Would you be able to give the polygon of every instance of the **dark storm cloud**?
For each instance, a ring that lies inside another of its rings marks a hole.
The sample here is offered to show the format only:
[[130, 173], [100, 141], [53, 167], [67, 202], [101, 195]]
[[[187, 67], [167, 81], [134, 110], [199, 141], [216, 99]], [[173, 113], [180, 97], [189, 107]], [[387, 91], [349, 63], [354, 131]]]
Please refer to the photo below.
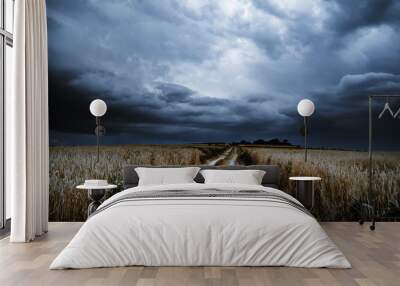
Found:
[[400, 12], [400, 3], [396, 0], [378, 0], [380, 1], [372, 0], [356, 1], [338, 0], [334, 2], [336, 5], [331, 17], [331, 25], [341, 33], [346, 33], [353, 32], [358, 29], [366, 27], [371, 27], [381, 25], [398, 25]]
[[396, 75], [385, 73], [374, 73], [373, 72], [360, 75], [347, 75], [342, 78], [338, 86], [338, 92], [351, 95], [365, 93], [368, 95], [373, 94], [396, 94], [400, 89], [400, 75]]
[[96, 98], [105, 99], [109, 108], [104, 120], [108, 133], [106, 143], [141, 143], [229, 141], [233, 140], [282, 137], [295, 141], [299, 139], [298, 130], [301, 120], [296, 111], [297, 102], [304, 97], [315, 101], [317, 109], [313, 122], [314, 145], [365, 147], [367, 99], [368, 94], [400, 94], [400, 70], [399, 1], [301, 1], [217, 1], [140, 1], [102, 0], [70, 1], [52, 0], [47, 2], [49, 23], [50, 109], [50, 126], [53, 144], [67, 144], [88, 143], [95, 122], [88, 110], [89, 102]]

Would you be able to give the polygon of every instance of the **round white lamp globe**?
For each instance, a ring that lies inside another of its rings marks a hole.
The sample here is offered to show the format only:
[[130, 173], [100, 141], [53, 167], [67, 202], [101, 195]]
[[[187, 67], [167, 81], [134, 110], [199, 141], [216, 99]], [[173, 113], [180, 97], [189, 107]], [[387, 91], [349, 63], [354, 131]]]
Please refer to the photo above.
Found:
[[107, 106], [105, 102], [104, 101], [99, 99], [96, 99], [92, 101], [90, 105], [90, 111], [92, 115], [96, 117], [100, 117], [104, 115], [105, 114], [107, 110]]
[[310, 100], [308, 99], [302, 99], [298, 104], [297, 108], [298, 112], [301, 116], [306, 117], [310, 116], [314, 113], [315, 109], [314, 103]]

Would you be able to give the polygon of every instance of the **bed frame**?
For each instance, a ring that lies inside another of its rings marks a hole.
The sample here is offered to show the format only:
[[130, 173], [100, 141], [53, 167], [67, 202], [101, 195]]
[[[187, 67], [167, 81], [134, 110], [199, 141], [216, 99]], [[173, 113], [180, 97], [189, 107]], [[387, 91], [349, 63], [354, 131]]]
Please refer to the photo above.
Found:
[[[250, 169], [257, 170], [264, 170], [266, 173], [263, 178], [262, 183], [263, 186], [276, 188], [279, 189], [280, 185], [280, 170], [279, 166], [275, 165], [261, 165], [239, 166], [216, 166], [196, 165], [202, 169], [209, 169], [232, 170], [246, 170]], [[135, 170], [136, 167], [147, 167], [152, 168], [156, 167], [160, 168], [175, 167], [173, 168], [186, 167], [184, 166], [157, 166], [135, 165], [128, 165], [123, 168], [123, 188], [125, 189], [135, 187], [138, 185], [139, 179], [138, 175]], [[202, 175], [198, 173], [194, 180], [198, 183], [204, 183], [204, 179]]]

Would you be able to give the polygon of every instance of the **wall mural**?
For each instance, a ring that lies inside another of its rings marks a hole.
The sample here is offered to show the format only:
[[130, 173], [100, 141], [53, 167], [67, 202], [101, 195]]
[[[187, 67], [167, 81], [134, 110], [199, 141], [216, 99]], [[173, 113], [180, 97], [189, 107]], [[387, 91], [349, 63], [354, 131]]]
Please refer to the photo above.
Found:
[[[127, 164], [178, 165], [201, 164], [219, 165], [280, 164], [282, 171], [281, 189], [291, 193], [295, 189], [287, 177], [298, 175], [320, 176], [322, 180], [318, 187], [317, 203], [313, 213], [321, 220], [358, 220], [360, 206], [368, 200], [368, 94], [400, 94], [400, 3], [396, 1], [317, 1], [199, 0], [187, 1], [93, 0], [77, 1], [47, 0], [49, 39], [50, 168], [50, 220], [86, 220], [87, 192], [74, 188], [86, 179], [101, 178], [120, 185], [122, 181], [121, 167]], [[374, 101], [372, 109], [374, 121], [374, 183], [378, 215], [389, 217], [400, 215], [400, 155], [397, 151], [400, 142], [399, 121], [400, 100], [391, 97], [388, 101], [395, 119], [388, 111], [379, 118], [387, 100]], [[308, 162], [304, 163], [302, 118], [297, 112], [297, 103], [304, 98], [312, 99], [317, 109], [309, 121], [309, 143]], [[95, 131], [96, 121], [89, 111], [89, 104], [96, 98], [104, 100], [108, 108], [101, 123], [108, 132], [102, 139], [98, 162]]]

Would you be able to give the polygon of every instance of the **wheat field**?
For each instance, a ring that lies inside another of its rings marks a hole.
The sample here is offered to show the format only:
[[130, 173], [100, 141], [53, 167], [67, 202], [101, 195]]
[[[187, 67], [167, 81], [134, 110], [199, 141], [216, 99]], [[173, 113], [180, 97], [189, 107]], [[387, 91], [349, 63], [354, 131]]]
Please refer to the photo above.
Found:
[[[152, 165], [184, 165], [207, 164], [231, 150], [228, 160], [219, 160], [223, 164], [278, 164], [282, 169], [281, 184], [281, 189], [289, 193], [293, 193], [295, 186], [289, 182], [288, 177], [293, 176], [318, 176], [322, 178], [321, 184], [317, 184], [317, 198], [316, 207], [312, 212], [320, 220], [357, 220], [360, 213], [360, 206], [364, 203], [376, 202], [377, 214], [387, 216], [400, 215], [400, 153], [377, 153], [374, 157], [374, 167], [373, 194], [377, 200], [372, 200], [368, 195], [368, 154], [364, 152], [325, 150], [309, 150], [309, 162], [304, 163], [304, 154], [301, 149], [289, 148], [268, 148], [259, 146], [245, 145], [233, 148], [223, 144], [194, 144], [190, 145], [134, 145], [106, 146], [101, 148], [100, 162], [96, 161], [96, 146], [50, 147], [50, 178], [49, 217], [50, 221], [84, 221], [86, 217], [86, 210], [89, 203], [86, 190], [76, 190], [76, 186], [91, 178], [101, 178], [118, 185], [122, 186], [122, 172], [123, 166], [129, 164]], [[122, 187], [112, 192], [108, 192], [106, 196], [110, 196]], [[236, 162], [232, 162], [232, 158], [236, 158]]]
[[220, 152], [225, 146], [193, 145], [122, 145], [120, 146], [106, 146], [101, 148], [99, 163], [96, 160], [97, 150], [95, 146], [88, 146], [54, 147], [50, 147], [50, 167], [49, 206], [49, 221], [84, 221], [86, 218], [86, 210], [89, 203], [86, 190], [78, 190], [74, 187], [84, 182], [85, 179], [96, 178], [106, 179], [110, 182], [122, 186], [122, 170], [124, 165], [134, 164], [149, 165], [185, 165], [202, 164], [211, 156]]
[[318, 176], [323, 179], [317, 186], [318, 201], [312, 213], [321, 220], [353, 220], [358, 219], [361, 203], [375, 204], [378, 216], [400, 215], [399, 209], [400, 195], [400, 153], [374, 153], [372, 192], [369, 197], [368, 162], [368, 156], [367, 152], [324, 150], [309, 150], [308, 162], [304, 163], [304, 151], [300, 149], [278, 148], [256, 148], [248, 147], [244, 149], [250, 154], [254, 164], [277, 164], [281, 166], [282, 174], [281, 184], [283, 189], [292, 194], [296, 185], [289, 183], [289, 176]]

